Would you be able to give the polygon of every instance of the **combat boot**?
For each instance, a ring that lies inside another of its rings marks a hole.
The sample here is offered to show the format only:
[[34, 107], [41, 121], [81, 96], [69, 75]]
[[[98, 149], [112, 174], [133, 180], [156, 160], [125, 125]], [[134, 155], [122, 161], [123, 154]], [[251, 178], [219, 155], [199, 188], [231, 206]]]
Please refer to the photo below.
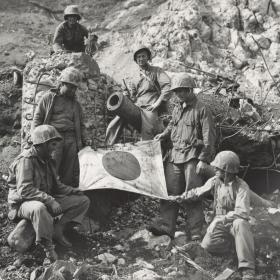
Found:
[[45, 261], [48, 260], [51, 262], [56, 262], [54, 261], [58, 260], [58, 256], [56, 252], [55, 251], [55, 247], [53, 243], [51, 242], [53, 241], [45, 240], [41, 242], [40, 241], [40, 245], [44, 248], [43, 249], [46, 255], [46, 257]]
[[255, 271], [252, 269], [248, 269], [250, 268], [246, 269], [246, 267], [244, 270], [243, 268], [242, 275], [242, 280], [254, 280], [255, 278]]
[[56, 223], [54, 227], [54, 231], [53, 238], [56, 242], [62, 246], [67, 248], [71, 248], [72, 246], [71, 242], [69, 242], [66, 238], [63, 233], [64, 229], [64, 226], [59, 224], [60, 223]]

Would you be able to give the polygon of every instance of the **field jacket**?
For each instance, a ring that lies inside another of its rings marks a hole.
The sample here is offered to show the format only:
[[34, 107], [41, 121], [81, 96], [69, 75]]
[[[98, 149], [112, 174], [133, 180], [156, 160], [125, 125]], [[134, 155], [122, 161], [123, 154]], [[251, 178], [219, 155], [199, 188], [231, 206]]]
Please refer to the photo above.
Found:
[[147, 70], [140, 69], [138, 74], [133, 80], [130, 84], [131, 95], [132, 99], [136, 99], [135, 104], [142, 108], [144, 108], [155, 103], [161, 95], [163, 101], [167, 101], [170, 97], [170, 79], [168, 75], [159, 67], [149, 65]]
[[57, 27], [54, 35], [53, 46], [54, 51], [56, 52], [59, 50], [65, 50], [73, 52], [84, 52], [85, 50], [84, 37], [88, 37], [88, 30], [82, 25], [78, 23], [72, 28], [69, 27], [66, 21], [64, 21]]
[[[56, 89], [50, 89], [49, 91], [44, 94], [40, 100], [38, 105], [36, 108], [32, 124], [32, 129], [33, 129], [38, 126], [44, 124], [50, 124], [51, 116], [52, 116], [52, 112], [56, 98], [58, 95], [58, 90]], [[75, 100], [73, 109], [74, 111], [74, 121], [75, 133], [77, 145], [78, 150], [79, 150], [83, 147], [82, 140], [82, 112], [80, 104], [76, 101]]]
[[30, 148], [25, 150], [18, 156], [16, 158], [9, 168], [9, 173], [8, 184], [9, 188], [8, 201], [11, 204], [20, 204], [25, 201], [35, 200], [47, 204], [54, 200], [53, 196], [60, 195], [70, 195], [74, 189], [70, 186], [68, 186], [60, 182], [56, 174], [55, 164], [52, 159], [44, 160], [40, 158], [34, 146]]
[[228, 221], [232, 221], [238, 218], [248, 220], [250, 212], [250, 191], [249, 187], [246, 182], [237, 176], [233, 181], [226, 184], [218, 178], [214, 176], [207, 181], [202, 187], [191, 189], [187, 194], [187, 199], [193, 199], [198, 198], [208, 193], [212, 193], [214, 197], [214, 209], [215, 215], [224, 215]]
[[165, 135], [170, 135], [173, 147], [170, 155], [169, 156], [169, 161], [178, 164], [185, 163], [192, 159], [197, 159], [209, 163], [212, 159], [215, 151], [216, 129], [211, 112], [209, 110], [206, 106], [195, 98], [190, 104], [178, 103], [175, 107], [172, 114], [172, 119], [164, 132]]

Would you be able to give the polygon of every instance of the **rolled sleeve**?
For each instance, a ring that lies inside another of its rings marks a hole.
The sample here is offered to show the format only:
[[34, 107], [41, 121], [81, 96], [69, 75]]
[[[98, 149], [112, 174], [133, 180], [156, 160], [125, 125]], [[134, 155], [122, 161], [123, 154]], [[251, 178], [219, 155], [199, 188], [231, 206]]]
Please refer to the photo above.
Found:
[[215, 178], [211, 178], [202, 186], [197, 188], [191, 189], [191, 190], [187, 192], [187, 199], [192, 199], [199, 198], [204, 195], [209, 193], [210, 192], [211, 192], [215, 185]]

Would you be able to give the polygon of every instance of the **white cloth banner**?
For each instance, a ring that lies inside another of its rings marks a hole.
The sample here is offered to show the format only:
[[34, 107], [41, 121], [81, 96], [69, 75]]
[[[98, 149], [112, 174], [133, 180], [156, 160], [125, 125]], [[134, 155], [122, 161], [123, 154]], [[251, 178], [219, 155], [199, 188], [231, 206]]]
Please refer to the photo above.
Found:
[[168, 196], [166, 187], [160, 142], [151, 140], [134, 143], [117, 144], [107, 149], [100, 149], [94, 150], [89, 147], [86, 147], [79, 152], [80, 172], [80, 184], [79, 188], [82, 190], [107, 189], [117, 189], [141, 194], [162, 199], [167, 199]]

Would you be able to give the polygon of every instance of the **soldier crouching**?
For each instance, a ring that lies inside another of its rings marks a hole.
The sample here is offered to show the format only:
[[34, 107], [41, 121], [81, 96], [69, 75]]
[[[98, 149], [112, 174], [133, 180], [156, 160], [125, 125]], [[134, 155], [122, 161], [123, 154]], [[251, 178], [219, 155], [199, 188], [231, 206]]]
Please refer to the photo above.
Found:
[[[23, 151], [15, 160], [11, 165], [9, 171], [9, 188], [8, 203], [17, 209], [15, 217], [29, 219], [32, 224], [36, 234], [36, 244], [40, 244], [44, 249], [46, 256], [50, 261], [54, 261], [58, 258], [54, 248], [53, 239], [62, 246], [69, 247], [72, 245], [65, 237], [63, 233], [66, 224], [70, 223], [74, 225], [80, 225], [89, 207], [89, 199], [78, 189], [64, 184], [60, 182], [56, 173], [55, 163], [50, 156], [55, 150], [59, 142], [62, 138], [55, 128], [49, 125], [40, 125], [33, 130], [32, 137], [33, 145], [28, 149]], [[61, 218], [54, 222], [54, 217], [61, 215]]]

